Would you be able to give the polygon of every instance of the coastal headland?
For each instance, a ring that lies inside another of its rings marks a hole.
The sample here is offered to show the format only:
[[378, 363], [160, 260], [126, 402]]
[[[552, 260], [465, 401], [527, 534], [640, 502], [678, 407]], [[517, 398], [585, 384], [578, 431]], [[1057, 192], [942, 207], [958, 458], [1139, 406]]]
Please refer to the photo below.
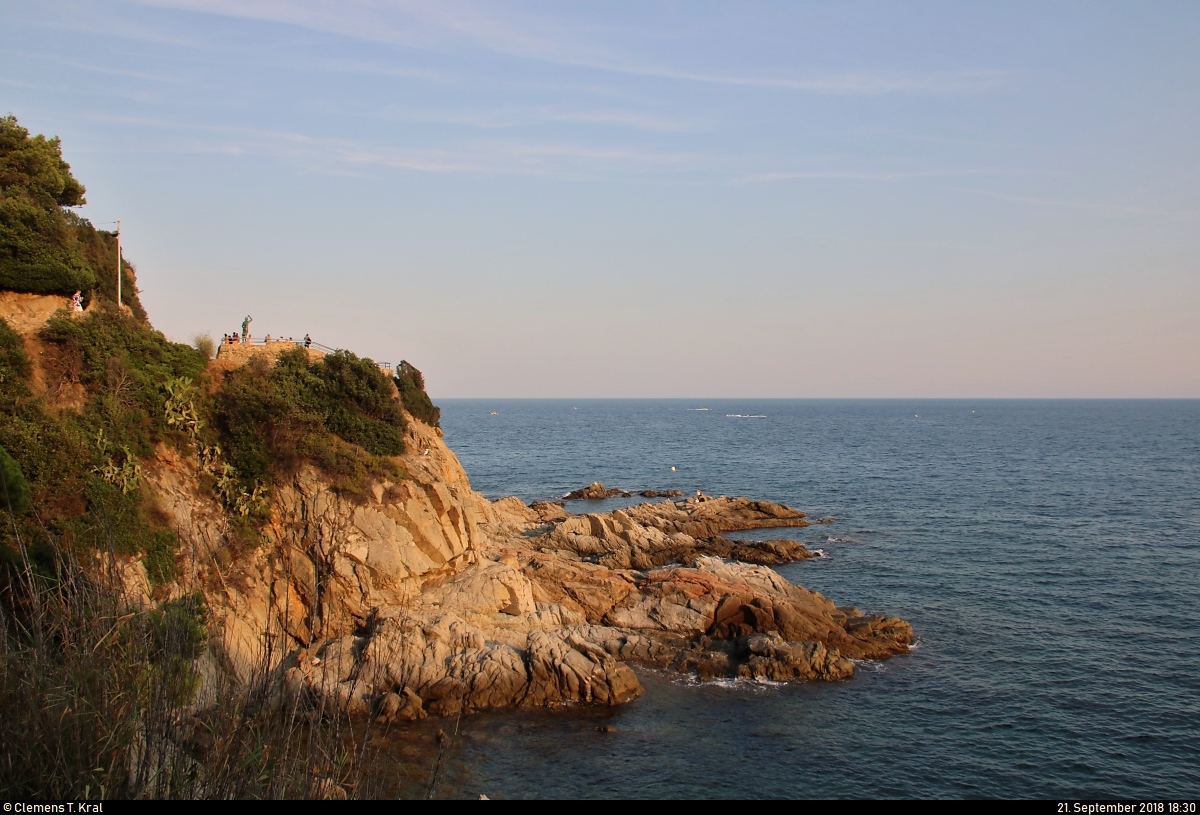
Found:
[[[615, 705], [640, 696], [643, 688], [630, 665], [651, 666], [705, 678], [736, 677], [778, 680], [839, 680], [852, 676], [856, 659], [881, 659], [906, 651], [913, 634], [908, 623], [893, 617], [866, 614], [787, 581], [769, 567], [814, 556], [792, 540], [740, 541], [723, 536], [734, 531], [808, 526], [806, 513], [775, 503], [742, 497], [677, 496], [606, 512], [569, 512], [564, 501], [525, 504], [513, 496], [492, 502], [476, 492], [440, 430], [405, 411], [403, 450], [387, 473], [352, 494], [338, 487], [322, 469], [307, 462], [273, 484], [262, 510], [261, 544], [249, 548], [237, 540], [237, 513], [206, 485], [204, 452], [160, 442], [140, 464], [141, 483], [180, 541], [170, 582], [151, 580], [145, 556], [117, 555], [124, 592], [130, 605], [146, 607], [199, 591], [208, 609], [210, 638], [196, 668], [207, 680], [273, 675], [288, 698], [392, 721], [516, 706], [580, 703]], [[36, 374], [45, 345], [39, 332], [51, 311], [30, 312], [35, 296], [8, 294], [6, 316], [32, 352]], [[280, 362], [277, 347], [247, 347], [241, 357], [223, 353], [208, 363], [209, 388], [219, 395], [231, 372], [253, 362], [267, 370]], [[577, 491], [580, 498], [622, 494], [597, 483]]]
[[[439, 429], [409, 415], [397, 478], [377, 480], [355, 497], [341, 493], [317, 467], [306, 465], [272, 489], [261, 547], [240, 551], [230, 532], [230, 509], [204, 488], [201, 456], [160, 443], [142, 465], [141, 476], [179, 539], [178, 576], [168, 585], [152, 586], [143, 557], [120, 557], [128, 602], [143, 606], [198, 590], [204, 594], [213, 626], [210, 647], [199, 659], [202, 675], [246, 679], [264, 669], [277, 676], [287, 694], [394, 721], [511, 706], [573, 703], [618, 704], [639, 696], [642, 687], [629, 664], [655, 666], [702, 677], [842, 680], [854, 674], [854, 659], [881, 659], [907, 650], [912, 627], [897, 618], [867, 615], [788, 582], [768, 567], [813, 556], [803, 545], [790, 540], [738, 541], [723, 536], [738, 530], [808, 526], [805, 513], [773, 502], [727, 497], [675, 497], [602, 513], [571, 513], [559, 502], [523, 503], [514, 496], [491, 502], [476, 492]], [[34, 351], [43, 345], [37, 333], [52, 312], [27, 316], [34, 295], [10, 295], [12, 323]], [[212, 387], [219, 389], [227, 373], [261, 356], [261, 365], [275, 365], [277, 348], [248, 346], [240, 359], [224, 353], [209, 363]], [[619, 494], [595, 483], [579, 492], [581, 497]]]

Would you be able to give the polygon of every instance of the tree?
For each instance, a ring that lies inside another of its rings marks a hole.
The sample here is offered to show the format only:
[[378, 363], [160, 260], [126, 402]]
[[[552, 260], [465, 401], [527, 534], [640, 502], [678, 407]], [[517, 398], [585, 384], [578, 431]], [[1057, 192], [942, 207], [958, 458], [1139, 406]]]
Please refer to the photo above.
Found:
[[70, 166], [62, 159], [60, 138], [47, 139], [42, 134], [32, 138], [26, 129], [20, 126], [14, 116], [10, 114], [0, 118], [0, 190], [7, 196], [22, 190], [43, 208], [80, 206], [86, 203], [84, 186], [72, 176]]
[[70, 166], [62, 159], [60, 139], [31, 135], [11, 114], [0, 118], [0, 288], [37, 293], [71, 294], [76, 290], [90, 291], [96, 284], [96, 274], [79, 247], [77, 222], [68, 219], [65, 208], [85, 204], [85, 188], [71, 173]]

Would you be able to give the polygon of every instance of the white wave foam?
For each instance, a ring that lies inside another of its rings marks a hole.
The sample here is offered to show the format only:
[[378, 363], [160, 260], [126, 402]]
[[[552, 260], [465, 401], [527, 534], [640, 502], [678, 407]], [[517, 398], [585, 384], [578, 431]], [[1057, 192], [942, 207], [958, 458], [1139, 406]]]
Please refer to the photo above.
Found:
[[863, 659], [864, 660], [850, 659], [855, 666], [855, 671], [863, 670], [872, 673], [882, 673], [887, 671], [888, 667], [887, 663], [881, 660]]
[[712, 687], [730, 690], [758, 692], [763, 692], [786, 685], [788, 683], [761, 678], [721, 677], [705, 680], [694, 674], [670, 677], [672, 682], [690, 687]]

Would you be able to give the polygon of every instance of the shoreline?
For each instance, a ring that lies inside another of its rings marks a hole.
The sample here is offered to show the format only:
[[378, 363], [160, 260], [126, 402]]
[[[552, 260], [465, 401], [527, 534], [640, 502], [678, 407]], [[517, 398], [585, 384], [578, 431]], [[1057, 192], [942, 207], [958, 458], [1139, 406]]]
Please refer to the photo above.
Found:
[[649, 502], [604, 513], [568, 513], [556, 503], [536, 502], [528, 506], [512, 496], [495, 501], [479, 560], [451, 576], [429, 582], [400, 609], [383, 609], [368, 633], [328, 639], [301, 650], [284, 674], [287, 692], [338, 703], [350, 713], [374, 715], [382, 723], [505, 708], [572, 704], [619, 705], [641, 696], [643, 688], [631, 664], [703, 679], [838, 680], [854, 675], [853, 659], [883, 659], [908, 651], [912, 627], [898, 618], [864, 614], [787, 581], [768, 566], [814, 557], [803, 545], [790, 540], [730, 541], [721, 532], [808, 526], [804, 513], [776, 503], [720, 496]]

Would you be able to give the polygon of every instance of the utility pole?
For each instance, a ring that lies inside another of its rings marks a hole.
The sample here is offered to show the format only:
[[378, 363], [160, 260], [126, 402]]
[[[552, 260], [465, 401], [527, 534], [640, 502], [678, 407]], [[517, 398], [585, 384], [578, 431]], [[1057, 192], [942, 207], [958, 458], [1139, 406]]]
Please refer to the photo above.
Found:
[[122, 303], [121, 288], [122, 290], [122, 274], [120, 224], [122, 224], [119, 218], [116, 223], [117, 225], [116, 237], [117, 251], [117, 288], [116, 286], [118, 312], [120, 311]]

